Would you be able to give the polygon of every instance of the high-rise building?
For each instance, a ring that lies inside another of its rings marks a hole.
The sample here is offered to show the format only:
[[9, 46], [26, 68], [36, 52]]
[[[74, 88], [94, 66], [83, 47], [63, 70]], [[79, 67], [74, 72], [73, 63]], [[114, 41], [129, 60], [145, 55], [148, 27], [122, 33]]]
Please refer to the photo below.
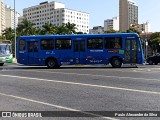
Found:
[[2, 35], [2, 33], [5, 28], [5, 3], [4, 5], [3, 0], [0, 0], [0, 35]]
[[104, 21], [104, 31], [110, 30], [114, 30], [119, 31], [119, 17], [113, 17], [112, 19], [108, 19]]
[[125, 32], [128, 28], [129, 29], [131, 24], [134, 25], [132, 24], [137, 25], [138, 23], [138, 7], [134, 1], [132, 0], [119, 0], [119, 20], [120, 22], [119, 27], [121, 32]]
[[68, 22], [76, 24], [77, 29], [76, 31], [78, 32], [89, 33], [89, 14], [87, 13], [78, 11], [65, 8], [65, 4], [52, 1], [54, 2], [45, 2], [41, 3], [38, 5], [23, 9], [23, 14], [24, 18], [25, 18], [34, 24], [35, 24], [34, 27], [39, 28], [41, 29], [44, 24], [45, 26], [45, 23], [50, 23], [55, 25], [58, 26], [62, 25], [64, 23], [68, 23]]
[[[18, 17], [20, 17], [20, 14], [17, 12], [14, 13], [14, 9], [10, 9], [12, 8], [7, 5], [5, 5], [5, 24], [6, 22], [5, 28], [7, 28], [11, 27], [13, 30], [16, 26], [17, 28], [18, 21]], [[14, 15], [15, 15], [15, 16], [14, 17]]]

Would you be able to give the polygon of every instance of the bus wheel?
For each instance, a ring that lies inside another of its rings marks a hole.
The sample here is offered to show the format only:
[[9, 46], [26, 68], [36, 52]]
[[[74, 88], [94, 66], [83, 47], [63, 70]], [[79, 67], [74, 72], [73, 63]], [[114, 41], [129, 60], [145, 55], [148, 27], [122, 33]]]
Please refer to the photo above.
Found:
[[118, 58], [113, 58], [111, 62], [112, 67], [116, 68], [120, 68], [122, 64], [121, 60]]
[[0, 66], [3, 66], [4, 64], [5, 63], [0, 63]]
[[57, 64], [56, 60], [52, 58], [51, 58], [47, 60], [47, 67], [50, 68], [56, 68]]

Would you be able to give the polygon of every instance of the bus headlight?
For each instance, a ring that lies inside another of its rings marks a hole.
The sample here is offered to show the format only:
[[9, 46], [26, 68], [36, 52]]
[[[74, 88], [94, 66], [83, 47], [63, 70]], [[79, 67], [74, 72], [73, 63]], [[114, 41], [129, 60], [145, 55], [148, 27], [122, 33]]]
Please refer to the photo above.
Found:
[[5, 60], [6, 62], [5, 57], [1, 57], [0, 60], [0, 61], [5, 62]]

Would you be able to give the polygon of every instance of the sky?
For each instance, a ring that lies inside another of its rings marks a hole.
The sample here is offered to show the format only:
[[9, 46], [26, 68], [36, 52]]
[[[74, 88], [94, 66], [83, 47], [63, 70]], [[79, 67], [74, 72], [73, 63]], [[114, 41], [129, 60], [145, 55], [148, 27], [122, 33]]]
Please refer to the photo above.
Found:
[[[109, 19], [110, 19], [113, 17], [119, 16], [119, 0], [48, 0], [49, 1], [49, 2], [54, 1], [61, 2], [65, 4], [65, 8], [67, 8], [75, 10], [89, 13], [90, 15], [89, 27], [90, 29], [94, 27], [95, 26], [104, 26], [104, 20]], [[134, 0], [139, 7], [139, 24], [149, 22], [151, 28], [151, 32], [160, 32], [160, 0]], [[42, 2], [47, 1], [47, 0], [20, 0], [15, 0], [16, 11], [23, 15], [23, 9], [29, 7], [37, 5]], [[10, 6], [12, 7], [10, 8], [14, 8], [14, 0], [3, 0], [3, 2]]]

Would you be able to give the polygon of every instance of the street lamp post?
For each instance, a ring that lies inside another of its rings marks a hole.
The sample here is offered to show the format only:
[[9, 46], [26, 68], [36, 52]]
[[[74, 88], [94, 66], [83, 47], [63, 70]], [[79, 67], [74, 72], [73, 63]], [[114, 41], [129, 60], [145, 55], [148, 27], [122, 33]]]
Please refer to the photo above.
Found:
[[15, 56], [15, 60], [16, 58], [16, 15], [15, 4], [15, 0], [14, 1], [14, 27], [15, 37], [14, 35], [15, 39], [14, 37], [15, 41], [15, 50], [14, 52]]

